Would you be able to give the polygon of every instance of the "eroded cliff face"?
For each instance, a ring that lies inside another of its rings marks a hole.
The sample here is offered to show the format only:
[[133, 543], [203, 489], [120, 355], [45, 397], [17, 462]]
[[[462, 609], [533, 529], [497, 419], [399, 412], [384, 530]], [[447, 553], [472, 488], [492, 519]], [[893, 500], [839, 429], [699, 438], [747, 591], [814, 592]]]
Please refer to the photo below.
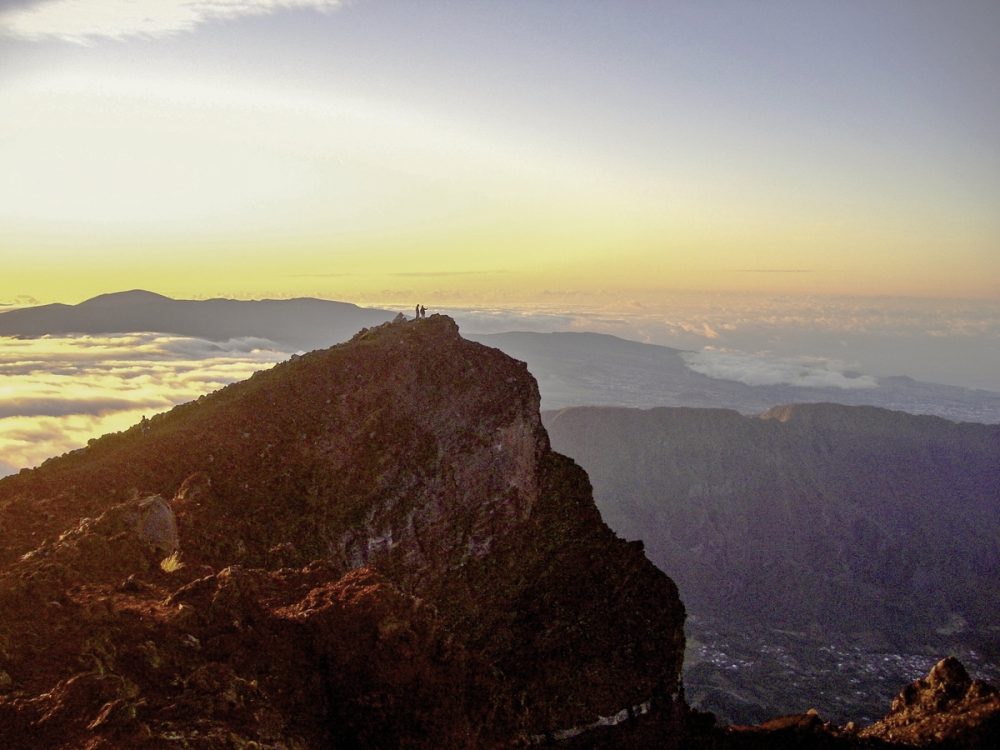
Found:
[[833, 722], [873, 722], [899, 687], [949, 652], [962, 658], [973, 674], [995, 681], [1000, 632], [995, 629], [1000, 586], [1000, 425], [955, 424], [939, 418], [832, 404], [801, 404], [776, 408], [757, 418], [730, 411], [670, 408], [641, 410], [585, 406], [543, 414], [553, 447], [579, 461], [591, 479], [603, 518], [623, 537], [643, 539], [649, 558], [676, 581], [690, 615], [686, 696], [693, 706], [715, 712], [732, 723], [748, 724], [811, 706]]
[[[678, 704], [684, 612], [673, 583], [646, 560], [640, 545], [622, 542], [601, 523], [585, 473], [571, 461], [551, 451], [539, 418], [537, 386], [522, 363], [461, 337], [449, 317], [436, 316], [365, 330], [347, 344], [311, 353], [0, 483], [0, 737], [7, 746], [115, 747], [184, 742], [191, 747], [239, 747], [252, 740], [275, 746], [490, 747], [534, 741], [637, 706]], [[183, 567], [158, 564], [174, 545]]]
[[1000, 425], [955, 424], [942, 419], [872, 408], [819, 404], [777, 407], [760, 417], [747, 417], [732, 411], [671, 408], [644, 410], [584, 407], [545, 414], [554, 447], [579, 461], [591, 477], [603, 516], [623, 537], [644, 539], [651, 558], [677, 580], [690, 612], [738, 626], [841, 633], [899, 646], [932, 642], [945, 631], [963, 628], [995, 643], [996, 600], [1000, 599], [1000, 549], [995, 542], [1000, 531]]

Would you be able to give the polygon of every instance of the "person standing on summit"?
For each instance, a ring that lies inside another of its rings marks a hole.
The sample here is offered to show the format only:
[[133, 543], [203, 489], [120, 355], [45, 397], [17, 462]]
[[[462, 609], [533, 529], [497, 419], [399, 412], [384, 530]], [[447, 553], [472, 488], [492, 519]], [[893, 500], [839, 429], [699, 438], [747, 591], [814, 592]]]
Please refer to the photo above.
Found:
[[418, 303], [415, 307], [415, 319], [417, 319], [421, 317], [421, 307]]
[[419, 309], [419, 315], [422, 319], [426, 317], [426, 309], [427, 308], [420, 304]]

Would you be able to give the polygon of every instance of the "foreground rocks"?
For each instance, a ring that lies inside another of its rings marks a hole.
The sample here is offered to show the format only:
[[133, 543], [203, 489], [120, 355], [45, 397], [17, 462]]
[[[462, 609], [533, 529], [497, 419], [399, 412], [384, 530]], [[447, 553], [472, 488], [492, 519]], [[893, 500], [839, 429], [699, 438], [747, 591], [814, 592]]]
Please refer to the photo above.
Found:
[[364, 331], [347, 344], [308, 354], [0, 483], [0, 744], [6, 747], [348, 747], [501, 747], [536, 742], [639, 706], [679, 711], [684, 612], [673, 583], [646, 560], [640, 545], [620, 541], [602, 524], [585, 474], [571, 461], [552, 452], [539, 418], [537, 387], [522, 363], [460, 338], [450, 318], [436, 316]]
[[853, 725], [839, 726], [826, 721], [814, 710], [801, 714], [778, 717], [755, 726], [718, 726], [713, 715], [685, 710], [679, 731], [676, 720], [659, 714], [644, 715], [624, 726], [589, 733], [562, 744], [568, 750], [622, 750], [640, 748], [668, 750], [878, 750], [922, 748], [940, 750], [992, 750], [1000, 746], [1000, 692], [986, 684], [970, 679], [961, 663], [950, 657], [938, 663], [927, 676], [907, 686], [893, 702], [888, 715], [881, 721], [861, 729]]
[[460, 337], [450, 318], [434, 317], [365, 330], [346, 345], [311, 353], [0, 483], [0, 746], [7, 748], [160, 748], [305, 750], [315, 748], [669, 748], [882, 747], [901, 741], [944, 747], [988, 747], [996, 736], [997, 696], [949, 662], [903, 694], [885, 721], [861, 732], [831, 726], [815, 714], [782, 718], [757, 727], [723, 727], [686, 707], [680, 683], [684, 614], [674, 583], [646, 560], [641, 544], [619, 540], [600, 520], [587, 477], [572, 461], [551, 451], [539, 417], [537, 387], [522, 363]]
[[950, 656], [936, 664], [926, 677], [917, 680], [904, 688], [893, 701], [889, 713], [882, 720], [862, 731], [861, 735], [914, 745], [934, 743], [947, 748], [984, 748], [1000, 746], [1000, 692], [995, 687], [969, 677], [963, 665]]

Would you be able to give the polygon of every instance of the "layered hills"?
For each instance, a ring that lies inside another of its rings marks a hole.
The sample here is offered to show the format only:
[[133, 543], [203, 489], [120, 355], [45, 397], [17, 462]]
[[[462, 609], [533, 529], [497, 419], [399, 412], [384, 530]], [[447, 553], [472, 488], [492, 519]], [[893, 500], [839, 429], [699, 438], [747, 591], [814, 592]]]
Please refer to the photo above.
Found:
[[[868, 405], [965, 421], [1000, 423], [1000, 393], [918, 381], [904, 376], [874, 378], [856, 373], [833, 373], [837, 377], [801, 378], [764, 384], [705, 374], [692, 358], [692, 352], [589, 332], [511, 332], [467, 335], [526, 363], [538, 381], [544, 410], [586, 405], [611, 405], [638, 408], [673, 406], [732, 409], [754, 415], [780, 404], [823, 401], [852, 405]], [[390, 321], [395, 312], [306, 297], [286, 300], [180, 300], [141, 290], [103, 294], [75, 305], [55, 304], [0, 311], [0, 336], [25, 336], [127, 333], [149, 331], [221, 341], [244, 337], [265, 338], [284, 351], [308, 350], [345, 341], [360, 328]]]
[[476, 335], [470, 337], [526, 362], [540, 384], [543, 409], [552, 410], [574, 406], [601, 405], [641, 408], [669, 407], [728, 408], [750, 416], [787, 403], [828, 402], [850, 405], [866, 405], [963, 421], [1000, 423], [1000, 393], [918, 381], [904, 376], [876, 377], [837, 373], [835, 380], [840, 385], [827, 384], [828, 376], [808, 385], [801, 384], [802, 378], [792, 378], [792, 382], [752, 383], [720, 376], [712, 377], [692, 367], [691, 353], [670, 347], [631, 341], [610, 335], [587, 332], [510, 332]]
[[551, 450], [540, 420], [538, 389], [523, 363], [461, 337], [449, 317], [434, 317], [365, 329], [348, 343], [300, 357], [0, 482], [0, 744], [9, 748], [64, 747], [494, 747], [567, 736], [655, 709], [663, 717], [679, 706], [684, 611], [672, 581], [648, 562], [639, 544], [622, 542], [602, 523], [582, 469]]
[[[688, 673], [689, 698], [700, 681], [709, 693], [705, 705], [744, 720], [791, 708], [804, 698], [824, 712], [842, 718], [879, 715], [887, 685], [898, 684], [902, 675], [956, 649], [990, 665], [1000, 653], [997, 613], [1000, 587], [1000, 426], [967, 424], [867, 407], [813, 404], [775, 408], [756, 418], [725, 410], [578, 408], [544, 414], [553, 447], [579, 461], [593, 481], [597, 504], [609, 525], [626, 538], [644, 540], [649, 558], [676, 580], [691, 614], [695, 642], [704, 646], [696, 673]], [[754, 690], [759, 683], [774, 689]]]
[[354, 304], [309, 298], [246, 301], [229, 299], [179, 300], [141, 290], [100, 295], [75, 305], [55, 303], [0, 312], [0, 336], [33, 336], [67, 334], [100, 334], [151, 331], [218, 340], [252, 336], [272, 340], [291, 349], [311, 349], [345, 341], [360, 328], [386, 322], [396, 314], [385, 310], [362, 308]]

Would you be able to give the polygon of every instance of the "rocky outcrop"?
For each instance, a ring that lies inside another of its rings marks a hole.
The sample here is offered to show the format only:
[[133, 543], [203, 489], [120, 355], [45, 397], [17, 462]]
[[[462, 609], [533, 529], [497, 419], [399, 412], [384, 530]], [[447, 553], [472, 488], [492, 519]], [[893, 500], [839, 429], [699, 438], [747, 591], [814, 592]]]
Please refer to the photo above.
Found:
[[964, 666], [955, 658], [949, 657], [937, 663], [926, 676], [906, 686], [893, 701], [889, 713], [882, 720], [862, 731], [860, 736], [878, 738], [907, 745], [952, 748], [987, 748], [1000, 746], [1000, 692], [995, 687], [970, 678]]
[[[361, 747], [384, 748], [427, 746], [431, 738], [442, 747], [478, 747], [499, 740], [489, 732], [495, 722], [508, 727], [503, 695], [496, 694], [488, 665], [469, 656], [431, 606], [405, 594], [373, 570], [360, 568], [334, 581], [329, 568], [319, 563], [300, 570], [269, 571], [231, 567], [192, 581], [163, 598], [163, 574], [131, 578], [115, 592], [90, 587], [65, 597], [47, 630], [61, 635], [50, 656], [24, 631], [19, 640], [33, 646], [32, 668], [47, 667], [42, 674], [15, 667], [14, 688], [0, 704], [0, 731], [5, 747], [137, 747], [175, 742], [192, 747], [243, 747], [255, 742], [268, 747]], [[38, 686], [55, 680], [43, 693]]]
[[969, 678], [961, 663], [950, 657], [938, 663], [927, 676], [904, 689], [884, 719], [859, 731], [853, 721], [843, 726], [824, 720], [816, 710], [782, 716], [754, 725], [718, 726], [711, 715], [688, 710], [683, 716], [681, 733], [672, 724], [664, 724], [662, 714], [643, 715], [623, 726], [603, 728], [565, 741], [564, 750], [633, 750], [640, 748], [663, 750], [887, 750], [919, 747], [940, 750], [992, 750], [1000, 745], [1000, 699], [995, 688]]
[[522, 363], [461, 337], [450, 318], [433, 316], [364, 330], [347, 344], [307, 354], [32, 470], [0, 482], [0, 740], [8, 747], [117, 747], [178, 742], [190, 747], [431, 747], [498, 747], [597, 723], [636, 706], [679, 707], [684, 611], [672, 582], [647, 561], [640, 546], [617, 539], [600, 520], [585, 473], [570, 460], [551, 451], [539, 417], [537, 386]]

